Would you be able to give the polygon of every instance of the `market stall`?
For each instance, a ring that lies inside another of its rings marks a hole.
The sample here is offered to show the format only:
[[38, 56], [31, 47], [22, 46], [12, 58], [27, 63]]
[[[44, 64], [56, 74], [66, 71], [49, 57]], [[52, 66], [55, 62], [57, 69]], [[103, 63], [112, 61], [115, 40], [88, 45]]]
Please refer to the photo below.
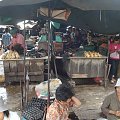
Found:
[[105, 69], [106, 61], [107, 57], [96, 58], [92, 58], [78, 57], [69, 57], [69, 58], [66, 63], [67, 69], [66, 69], [68, 73], [71, 78], [89, 78], [100, 77], [104, 77], [105, 73]]
[[[5, 59], [7, 60], [3, 59], [5, 60], [0, 60], [3, 61], [4, 70], [5, 82], [19, 82], [19, 81], [24, 79], [24, 60], [22, 59]], [[28, 71], [28, 74], [30, 81], [37, 81], [41, 82], [44, 81], [44, 59], [40, 58], [36, 59], [38, 58], [27, 58], [25, 61], [26, 75]]]
[[70, 78], [94, 78], [98, 77], [103, 79], [105, 83], [107, 72], [107, 57], [103, 57], [103, 56], [101, 57], [95, 57], [91, 58], [81, 57], [70, 57], [67, 59], [66, 66], [66, 70]]

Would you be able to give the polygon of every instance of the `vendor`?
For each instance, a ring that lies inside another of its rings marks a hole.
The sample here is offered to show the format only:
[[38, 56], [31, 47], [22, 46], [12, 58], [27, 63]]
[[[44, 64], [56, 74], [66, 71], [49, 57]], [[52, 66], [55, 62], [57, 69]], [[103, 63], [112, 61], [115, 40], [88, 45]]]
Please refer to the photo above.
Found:
[[115, 37], [112, 43], [110, 43], [109, 48], [110, 57], [109, 61], [111, 65], [111, 68], [109, 78], [112, 84], [113, 83], [116, 81], [118, 68], [120, 57], [120, 38], [119, 37]]
[[[33, 119], [34, 120], [43, 120], [44, 114], [46, 111], [47, 106], [48, 92], [48, 81], [43, 81], [45, 82], [42, 82], [39, 84], [35, 86], [35, 92], [37, 97], [33, 97], [31, 101], [26, 105], [24, 110], [23, 111], [22, 116], [22, 120], [31, 120], [32, 117]], [[54, 92], [56, 89], [61, 83], [59, 80], [60, 79], [55, 79], [54, 81], [54, 79], [50, 81], [50, 101], [49, 101], [50, 103], [53, 102], [54, 98], [55, 100], [54, 93]]]
[[111, 94], [107, 96], [103, 102], [102, 106], [101, 107], [102, 112], [105, 114], [108, 120], [116, 120], [120, 119], [120, 78], [119, 78], [115, 86], [115, 91]]
[[[26, 47], [24, 37], [20, 32], [19, 29], [15, 28], [14, 27], [11, 31], [12, 37], [14, 38], [11, 39], [11, 43], [10, 47], [11, 49], [14, 48], [17, 52], [21, 54], [21, 50], [23, 54], [24, 48], [26, 49]], [[16, 46], [17, 46], [17, 47], [16, 48]]]
[[40, 32], [40, 36], [38, 42], [39, 45], [40, 43], [41, 42], [47, 42], [47, 34], [45, 30], [45, 28], [42, 28]]
[[41, 88], [40, 84], [39, 84], [35, 86], [35, 89], [36, 97], [33, 97], [32, 99], [25, 107], [22, 114], [22, 120], [30, 120], [32, 118], [35, 120], [41, 120], [43, 118], [44, 114], [47, 104], [47, 100], [41, 98], [40, 92]]
[[63, 33], [59, 32], [55, 32], [55, 41], [61, 43], [62, 41], [62, 39], [61, 34]]

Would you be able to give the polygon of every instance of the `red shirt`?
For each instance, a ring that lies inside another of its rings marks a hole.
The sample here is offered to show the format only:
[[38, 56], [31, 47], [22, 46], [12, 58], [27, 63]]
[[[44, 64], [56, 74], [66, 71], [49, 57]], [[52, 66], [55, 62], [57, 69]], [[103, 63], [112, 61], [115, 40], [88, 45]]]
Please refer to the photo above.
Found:
[[24, 48], [25, 47], [24, 42], [24, 36], [23, 35], [18, 33], [16, 37], [14, 38], [12, 38], [11, 43], [13, 47], [15, 44], [22, 44], [20, 45]]
[[110, 56], [111, 59], [120, 59], [120, 56], [118, 52], [116, 51], [120, 51], [120, 44], [111, 43], [109, 46]]

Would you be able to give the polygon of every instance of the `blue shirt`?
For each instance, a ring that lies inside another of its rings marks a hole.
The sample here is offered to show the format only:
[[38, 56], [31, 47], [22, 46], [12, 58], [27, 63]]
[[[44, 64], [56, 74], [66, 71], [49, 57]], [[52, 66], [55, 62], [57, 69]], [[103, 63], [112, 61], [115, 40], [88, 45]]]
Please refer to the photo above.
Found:
[[10, 44], [11, 40], [11, 36], [12, 37], [10, 33], [6, 33], [2, 35], [2, 42], [4, 45], [5, 46], [11, 45]]

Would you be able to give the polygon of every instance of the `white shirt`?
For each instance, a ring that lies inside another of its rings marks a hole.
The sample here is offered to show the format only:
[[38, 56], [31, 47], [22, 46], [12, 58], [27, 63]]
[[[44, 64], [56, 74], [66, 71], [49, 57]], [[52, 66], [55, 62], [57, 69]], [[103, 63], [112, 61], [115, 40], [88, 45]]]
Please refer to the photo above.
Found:
[[9, 111], [10, 114], [8, 115], [10, 115], [8, 119], [5, 115], [4, 117], [4, 120], [20, 120], [20, 118], [17, 113], [18, 112], [15, 112]]
[[120, 57], [119, 58], [119, 53], [118, 52], [114, 52], [110, 54], [110, 57], [115, 59], [119, 59]]

